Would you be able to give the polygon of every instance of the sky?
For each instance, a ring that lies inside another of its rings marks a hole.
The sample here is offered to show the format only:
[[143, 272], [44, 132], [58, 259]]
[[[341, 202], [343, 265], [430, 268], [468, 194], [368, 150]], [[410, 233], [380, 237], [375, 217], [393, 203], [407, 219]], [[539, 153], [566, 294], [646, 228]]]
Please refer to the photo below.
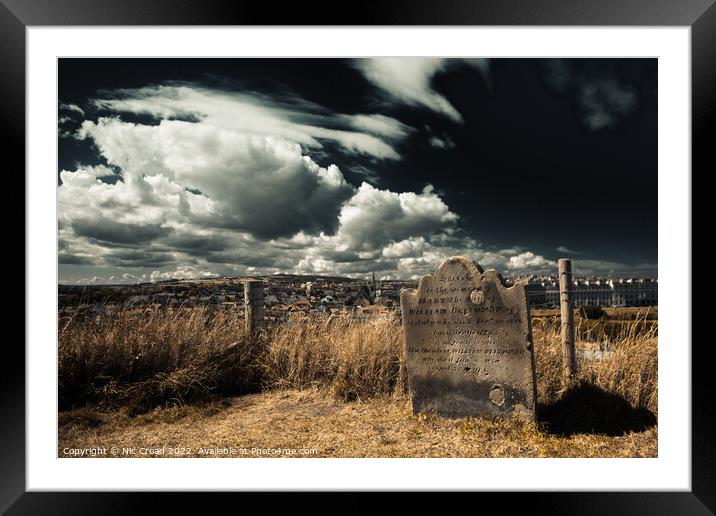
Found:
[[445, 258], [461, 254], [506, 275], [556, 273], [556, 259], [571, 258], [576, 275], [657, 276], [657, 59], [485, 59], [481, 58], [251, 59], [63, 59], [59, 60], [58, 101], [58, 275], [61, 283], [129, 283], [160, 280], [291, 273], [410, 279], [429, 273]]

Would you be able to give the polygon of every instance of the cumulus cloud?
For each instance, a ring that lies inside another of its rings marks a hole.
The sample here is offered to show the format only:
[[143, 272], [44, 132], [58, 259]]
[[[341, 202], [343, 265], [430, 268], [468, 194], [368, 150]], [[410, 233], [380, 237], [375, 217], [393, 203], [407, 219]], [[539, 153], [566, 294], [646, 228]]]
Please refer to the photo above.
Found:
[[261, 238], [289, 236], [303, 230], [309, 232], [333, 232], [341, 205], [353, 192], [353, 187], [346, 182], [339, 169], [333, 165], [323, 169], [302, 153], [300, 145], [273, 137], [238, 133], [207, 125], [173, 120], [164, 120], [152, 126], [129, 123], [113, 118], [101, 118], [97, 123], [88, 121], [83, 124], [80, 137], [92, 139], [109, 163], [121, 168], [127, 189], [132, 188], [135, 199], [146, 195], [160, 205], [171, 204], [191, 222], [246, 231]]
[[433, 89], [432, 80], [434, 76], [452, 66], [465, 64], [474, 67], [480, 71], [486, 79], [489, 78], [489, 61], [485, 59], [406, 58], [371, 58], [355, 60], [355, 66], [365, 77], [369, 81], [395, 99], [409, 105], [423, 107], [445, 116], [458, 123], [463, 121], [462, 116], [446, 97]]
[[337, 166], [321, 167], [302, 153], [299, 144], [276, 138], [239, 133], [187, 121], [163, 120], [155, 126], [130, 123], [114, 118], [100, 118], [97, 122], [85, 121], [77, 137], [91, 140], [109, 165], [83, 166], [74, 171], [62, 170], [58, 196], [62, 263], [117, 267], [166, 268], [152, 276], [155, 280], [168, 271], [186, 276], [191, 272], [210, 270], [228, 274], [251, 267], [257, 270], [309, 272], [331, 267], [348, 272], [398, 266], [397, 259], [420, 255], [425, 245], [424, 235], [454, 228], [458, 218], [428, 184], [421, 192], [393, 192], [363, 183], [357, 190], [347, 182]]
[[529, 251], [524, 252], [510, 257], [506, 265], [508, 269], [513, 271], [524, 270], [530, 270], [534, 271], [536, 270], [553, 269], [555, 265], [553, 261], [547, 259], [540, 255], [537, 255]]
[[[300, 231], [293, 235], [260, 240], [249, 232], [210, 224], [211, 218], [206, 216], [206, 203], [215, 204], [206, 194], [195, 194], [162, 176], [135, 177], [129, 174], [121, 181], [110, 184], [99, 180], [109, 169], [97, 167], [62, 173], [63, 182], [59, 188], [60, 210], [60, 262], [65, 266], [90, 265], [115, 271], [116, 281], [125, 282], [197, 277], [212, 275], [270, 274], [278, 272], [332, 274], [358, 276], [373, 272], [384, 278], [416, 278], [433, 270], [443, 260], [451, 256], [463, 254], [477, 260], [486, 267], [514, 270], [544, 265], [543, 257], [513, 249], [490, 251], [482, 250], [477, 242], [456, 230], [459, 219], [429, 185], [420, 192], [395, 192], [362, 184], [341, 207], [336, 217], [337, 230], [333, 233]], [[108, 273], [94, 281], [107, 282]], [[204, 201], [195, 209], [194, 197]], [[138, 237], [133, 240], [129, 237], [134, 231]]]
[[400, 241], [410, 237], [429, 234], [434, 231], [451, 227], [458, 219], [458, 215], [450, 211], [447, 205], [435, 194], [430, 184], [419, 195], [412, 192], [398, 193], [378, 189], [364, 182], [356, 193], [343, 207], [339, 216], [339, 227], [338, 236], [348, 248], [364, 250], [374, 249], [389, 242]]
[[142, 224], [120, 223], [100, 215], [91, 219], [79, 219], [72, 224], [75, 235], [89, 238], [100, 242], [125, 244], [128, 243], [140, 243], [153, 240], [168, 233], [170, 229], [154, 224]]
[[178, 266], [175, 270], [162, 272], [156, 270], [151, 273], [149, 277], [150, 281], [158, 281], [174, 279], [187, 279], [206, 278], [217, 277], [218, 275], [209, 271], [203, 271], [191, 266]]
[[424, 238], [422, 236], [418, 237], [413, 237], [400, 241], [391, 243], [383, 248], [382, 255], [387, 258], [414, 258], [421, 257], [425, 248], [426, 242]]
[[[523, 250], [486, 250], [459, 229], [459, 217], [429, 184], [419, 192], [394, 191], [364, 183], [357, 187], [348, 182], [337, 164], [320, 166], [309, 153], [324, 138], [321, 124], [339, 124], [348, 136], [328, 137], [346, 149], [356, 146], [376, 159], [386, 156], [365, 137], [396, 143], [414, 131], [411, 127], [381, 114], [329, 116], [316, 107], [302, 105], [294, 98], [281, 103], [185, 86], [120, 91], [95, 102], [100, 109], [149, 114], [160, 118], [150, 124], [132, 123], [112, 115], [82, 122], [74, 137], [92, 143], [104, 165], [78, 165], [75, 170], [61, 170], [58, 191], [58, 256], [62, 274], [81, 282], [130, 282], [252, 274], [291, 273], [319, 273], [358, 276], [375, 271], [380, 277], [414, 278], [432, 271], [443, 259], [463, 253], [488, 267], [508, 270], [542, 266], [548, 260]], [[375, 173], [362, 164], [366, 178]]]

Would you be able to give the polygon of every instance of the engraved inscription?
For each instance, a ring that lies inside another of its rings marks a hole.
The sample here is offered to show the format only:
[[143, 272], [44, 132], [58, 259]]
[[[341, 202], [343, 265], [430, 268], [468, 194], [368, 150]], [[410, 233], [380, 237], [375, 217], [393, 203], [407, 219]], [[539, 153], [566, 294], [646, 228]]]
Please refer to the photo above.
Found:
[[522, 285], [506, 287], [502, 278], [493, 270], [484, 271], [473, 261], [457, 256], [442, 263], [434, 275], [423, 277], [417, 290], [401, 292], [406, 364], [412, 396], [414, 412], [431, 410], [449, 417], [459, 417], [481, 415], [509, 417], [518, 413], [534, 417], [535, 386], [534, 381], [534, 358], [531, 343], [531, 332], [525, 292]]

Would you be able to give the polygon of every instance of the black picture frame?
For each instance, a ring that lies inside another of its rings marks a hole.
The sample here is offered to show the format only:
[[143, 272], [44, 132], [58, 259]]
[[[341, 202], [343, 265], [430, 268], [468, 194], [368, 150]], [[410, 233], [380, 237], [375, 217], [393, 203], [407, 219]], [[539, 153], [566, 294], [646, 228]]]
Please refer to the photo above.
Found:
[[[0, 0], [0, 109], [3, 153], [10, 161], [6, 170], [15, 172], [12, 198], [23, 199], [24, 181], [17, 171], [25, 169], [25, 31], [28, 26], [141, 25], [518, 25], [589, 26], [610, 25], [633, 26], [691, 26], [692, 92], [692, 178], [716, 171], [716, 164], [707, 133], [713, 126], [716, 113], [716, 0], [498, 0], [482, 1], [460, 0], [399, 0], [357, 3], [353, 6], [338, 2], [285, 3], [278, 6], [267, 2], [216, 0]], [[713, 514], [716, 510], [716, 417], [708, 379], [712, 376], [713, 351], [710, 342], [678, 343], [692, 352], [692, 492], [549, 493], [471, 494], [482, 505], [495, 496], [504, 511], [527, 503], [531, 513], [567, 514]], [[3, 451], [0, 457], [0, 509], [10, 514], [121, 514], [151, 512], [169, 513], [173, 504], [186, 509], [217, 507], [231, 495], [214, 493], [200, 494], [200, 501], [181, 493], [51, 493], [25, 492], [25, 351], [19, 339], [6, 338], [0, 399], [0, 432]], [[24, 251], [2, 259], [7, 271], [24, 269], [28, 275]], [[8, 202], [2, 204], [7, 221], [17, 220], [20, 207]], [[313, 511], [328, 506], [301, 495], [299, 503], [310, 503]], [[248, 502], [266, 504], [265, 499], [253, 494]], [[16, 311], [21, 302], [14, 296], [9, 302]], [[367, 508], [363, 501], [342, 506]], [[22, 286], [9, 284], [16, 293]], [[24, 232], [16, 240], [25, 240]], [[412, 499], [422, 503], [419, 496]]]

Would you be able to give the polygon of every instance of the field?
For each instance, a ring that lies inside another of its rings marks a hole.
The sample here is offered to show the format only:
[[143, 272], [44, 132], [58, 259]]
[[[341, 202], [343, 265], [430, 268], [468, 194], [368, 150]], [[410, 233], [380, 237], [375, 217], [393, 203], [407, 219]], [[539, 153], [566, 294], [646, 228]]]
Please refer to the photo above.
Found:
[[580, 325], [578, 349], [598, 349], [609, 352], [599, 361], [579, 354], [577, 383], [564, 393], [561, 389], [558, 324], [553, 317], [534, 317], [533, 329], [537, 362], [538, 422], [477, 419], [449, 420], [412, 414], [402, 358], [402, 331], [398, 320], [390, 317], [359, 320], [339, 316], [292, 320], [285, 324], [270, 326], [253, 338], [243, 334], [243, 324], [235, 312], [206, 307], [186, 309], [121, 309], [110, 317], [76, 317], [61, 321], [59, 332], [59, 431], [58, 456], [76, 456], [78, 450], [98, 447], [145, 451], [122, 453], [118, 456], [177, 456], [436, 457], [652, 457], [657, 455], [657, 327], [638, 318], [622, 325], [618, 335], [595, 334], [587, 325]]

